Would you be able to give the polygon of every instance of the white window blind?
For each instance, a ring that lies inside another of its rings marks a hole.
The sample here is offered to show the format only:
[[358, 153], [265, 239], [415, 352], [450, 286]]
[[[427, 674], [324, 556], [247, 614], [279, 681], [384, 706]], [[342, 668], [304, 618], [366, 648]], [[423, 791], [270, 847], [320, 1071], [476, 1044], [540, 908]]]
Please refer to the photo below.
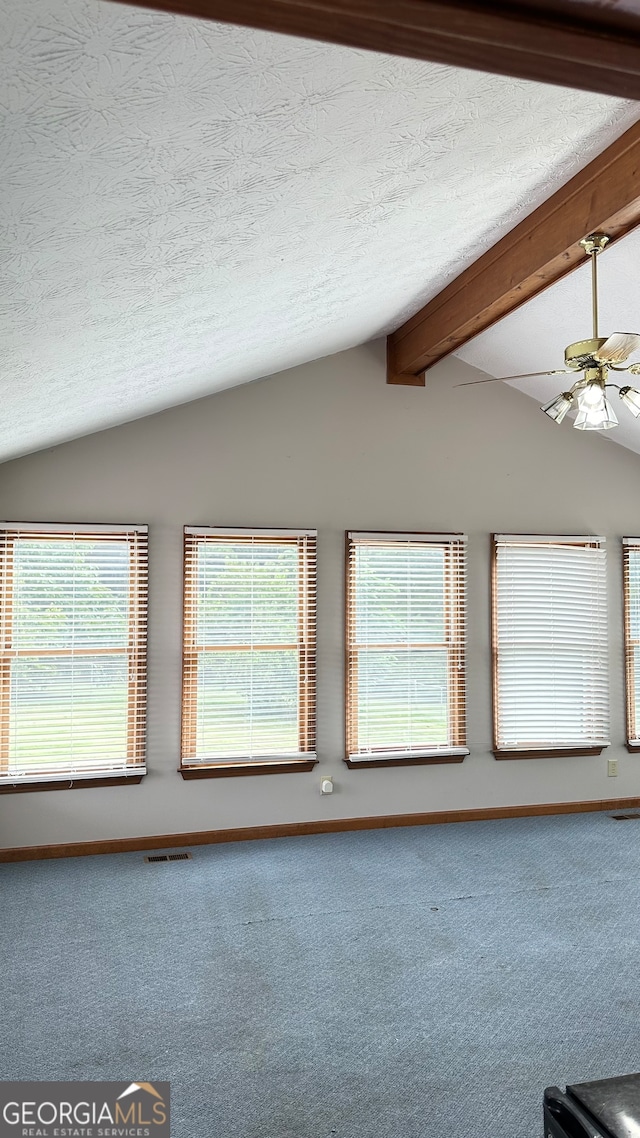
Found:
[[0, 780], [10, 782], [73, 781], [89, 777], [144, 774], [145, 762], [147, 594], [147, 527], [20, 525], [4, 522], [0, 527]]
[[627, 712], [627, 742], [640, 748], [640, 538], [623, 538], [624, 613], [625, 617], [626, 694]]
[[465, 732], [465, 539], [460, 535], [353, 533], [347, 534], [347, 752], [350, 759], [359, 757], [408, 759], [442, 754], [467, 755]]
[[607, 622], [605, 540], [589, 537], [495, 535], [493, 585], [494, 705], [496, 751], [557, 750], [608, 746]]
[[315, 711], [316, 531], [247, 531], [186, 528], [185, 533], [184, 643], [182, 763], [185, 767], [253, 761], [262, 762], [315, 758]]

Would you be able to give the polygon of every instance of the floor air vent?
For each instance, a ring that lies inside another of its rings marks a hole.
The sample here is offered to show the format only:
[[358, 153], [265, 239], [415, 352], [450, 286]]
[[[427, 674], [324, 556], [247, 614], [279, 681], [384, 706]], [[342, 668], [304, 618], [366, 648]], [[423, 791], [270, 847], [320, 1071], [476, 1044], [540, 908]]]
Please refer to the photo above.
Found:
[[145, 856], [144, 861], [147, 863], [170, 862], [174, 861], [191, 860], [193, 855], [189, 852], [184, 852], [182, 853], [174, 853], [170, 854]]
[[610, 816], [615, 820], [623, 821], [626, 820], [640, 820], [640, 813], [628, 813], [624, 814], [615, 814]]

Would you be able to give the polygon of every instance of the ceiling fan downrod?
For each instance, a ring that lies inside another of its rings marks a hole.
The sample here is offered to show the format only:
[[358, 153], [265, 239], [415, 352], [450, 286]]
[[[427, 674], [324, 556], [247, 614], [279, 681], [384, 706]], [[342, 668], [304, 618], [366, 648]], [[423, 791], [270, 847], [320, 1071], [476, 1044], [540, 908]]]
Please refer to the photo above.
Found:
[[610, 241], [609, 237], [604, 234], [592, 234], [578, 242], [585, 251], [587, 255], [591, 257], [592, 275], [592, 309], [593, 331], [592, 335], [594, 340], [598, 339], [598, 292], [597, 269], [597, 257]]

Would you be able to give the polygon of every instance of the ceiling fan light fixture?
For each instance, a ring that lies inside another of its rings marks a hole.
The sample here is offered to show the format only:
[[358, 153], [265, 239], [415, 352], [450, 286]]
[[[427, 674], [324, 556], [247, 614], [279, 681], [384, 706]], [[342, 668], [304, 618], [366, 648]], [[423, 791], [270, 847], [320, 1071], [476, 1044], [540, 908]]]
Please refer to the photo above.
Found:
[[560, 424], [563, 420], [571, 406], [573, 401], [573, 396], [571, 392], [562, 392], [540, 408], [541, 410], [556, 423]]
[[[618, 418], [606, 394], [606, 388], [612, 387], [618, 390], [620, 398], [632, 415], [640, 420], [640, 389], [606, 382], [610, 371], [627, 372], [632, 376], [640, 376], [640, 362], [632, 363], [627, 362], [633, 354], [640, 351], [640, 333], [616, 332], [603, 337], [598, 334], [598, 256], [610, 241], [608, 234], [592, 233], [579, 242], [591, 262], [592, 333], [590, 338], [576, 341], [565, 348], [565, 369], [559, 369], [499, 377], [503, 381], [523, 380], [545, 375], [563, 374], [577, 376], [569, 390], [560, 393], [541, 406], [541, 410], [555, 423], [561, 424], [571, 408], [578, 407], [573, 426], [579, 430], [605, 431], [618, 426]], [[494, 378], [475, 382], [496, 382]]]
[[640, 414], [640, 392], [629, 386], [625, 386], [619, 390], [619, 394], [620, 398], [632, 415], [637, 418]]

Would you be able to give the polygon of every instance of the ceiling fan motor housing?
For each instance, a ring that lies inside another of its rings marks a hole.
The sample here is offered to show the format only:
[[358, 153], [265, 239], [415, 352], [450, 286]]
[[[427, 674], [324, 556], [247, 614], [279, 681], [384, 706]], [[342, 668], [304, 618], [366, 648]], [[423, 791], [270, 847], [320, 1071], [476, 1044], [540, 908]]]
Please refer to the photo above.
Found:
[[569, 369], [578, 371], [587, 368], [598, 367], [605, 363], [599, 357], [599, 351], [609, 337], [602, 337], [575, 342], [567, 346], [565, 350], [565, 363]]

